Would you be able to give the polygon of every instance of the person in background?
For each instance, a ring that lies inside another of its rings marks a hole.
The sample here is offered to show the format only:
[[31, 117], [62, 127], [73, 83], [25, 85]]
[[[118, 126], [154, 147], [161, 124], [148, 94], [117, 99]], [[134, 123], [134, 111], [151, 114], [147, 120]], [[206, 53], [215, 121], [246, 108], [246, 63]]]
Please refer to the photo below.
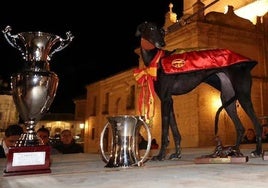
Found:
[[263, 124], [262, 127], [262, 142], [264, 143], [268, 143], [268, 124]]
[[79, 144], [76, 143], [70, 130], [65, 129], [65, 130], [62, 131], [60, 135], [60, 142], [55, 147], [59, 152], [63, 154], [80, 153], [84, 153], [84, 151], [83, 147]]
[[152, 138], [151, 145], [151, 149], [158, 149], [159, 147], [159, 146], [155, 138], [153, 140]]
[[6, 130], [5, 129], [5, 134], [3, 139], [1, 140], [0, 144], [0, 158], [6, 158], [8, 154], [9, 150], [10, 147], [15, 146], [16, 142], [20, 137], [23, 132], [23, 128], [19, 125], [17, 124], [13, 124], [9, 126], [8, 126]]
[[50, 136], [50, 131], [46, 128], [43, 126], [42, 127], [38, 129], [36, 133], [37, 133], [37, 135], [41, 140], [42, 141], [41, 145], [50, 145], [49, 134]]
[[140, 150], [145, 149], [147, 149], [148, 141], [144, 139], [144, 138], [139, 132], [138, 139], [138, 147]]
[[37, 135], [41, 140], [42, 141], [41, 145], [45, 145], [50, 146], [50, 150], [51, 154], [57, 154], [59, 153], [58, 150], [55, 149], [51, 143], [49, 138], [50, 134], [50, 133], [49, 129], [48, 129], [43, 126], [37, 130]]
[[243, 139], [242, 143], [245, 144], [256, 143], [256, 135], [254, 129], [250, 128], [248, 129], [247, 130], [247, 131]]

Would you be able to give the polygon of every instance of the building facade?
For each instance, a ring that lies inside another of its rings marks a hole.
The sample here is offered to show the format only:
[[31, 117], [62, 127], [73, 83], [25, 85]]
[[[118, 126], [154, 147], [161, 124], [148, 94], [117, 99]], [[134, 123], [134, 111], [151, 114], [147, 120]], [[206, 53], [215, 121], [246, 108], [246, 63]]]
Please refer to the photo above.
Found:
[[[268, 15], [266, 14], [256, 19], [256, 25], [251, 21], [237, 16], [234, 12], [248, 4], [254, 1], [236, 1], [232, 7], [234, 1], [217, 2], [207, 8], [205, 7], [214, 1], [187, 1], [184, 1], [184, 13], [183, 20], [174, 20], [174, 15], [171, 8], [166, 15], [166, 21], [164, 27], [167, 31], [166, 40], [166, 49], [169, 50], [191, 48], [226, 48], [258, 61], [258, 65], [252, 70], [253, 81], [252, 92], [252, 99], [255, 110], [258, 117], [263, 117], [268, 115], [268, 102], [266, 99], [268, 95], [267, 69], [268, 59], [267, 53], [268, 49], [268, 41], [267, 37], [268, 29]], [[135, 68], [142, 68], [144, 67], [141, 57], [140, 62], [137, 66], [113, 76], [87, 86], [86, 110], [85, 119], [85, 152], [99, 152], [100, 136], [107, 121], [107, 116], [127, 114], [132, 115], [139, 115], [138, 106], [139, 94], [141, 89], [134, 78], [133, 73]], [[215, 145], [214, 138], [214, 120], [216, 111], [219, 107], [219, 92], [206, 84], [202, 84], [187, 94], [178, 96], [174, 96], [174, 107], [177, 123], [182, 136], [182, 147], [198, 147]], [[230, 119], [223, 110], [219, 120], [219, 134], [224, 144], [235, 144], [236, 133], [233, 124]], [[154, 120], [150, 124], [151, 135], [161, 144], [161, 130], [160, 101], [156, 97], [155, 112]], [[240, 107], [238, 103], [238, 114], [246, 129], [254, 126]], [[173, 140], [170, 140], [169, 150], [173, 148]], [[139, 48], [134, 51], [140, 56], [140, 50]], [[188, 20], [188, 16], [197, 13]], [[224, 7], [228, 8], [224, 14]], [[108, 138], [112, 135], [106, 135]]]
[[84, 139], [85, 145], [85, 152], [98, 152], [100, 143], [100, 135], [104, 126], [107, 121], [107, 116], [119, 115], [126, 114], [137, 114], [135, 102], [137, 101], [136, 93], [137, 95], [137, 87], [136, 82], [133, 77], [133, 69], [130, 69], [101, 81], [91, 84], [87, 86], [86, 114], [85, 125], [85, 135]]
[[17, 110], [16, 109], [15, 103], [14, 103], [12, 95], [8, 94], [1, 94], [0, 97], [0, 134], [0, 138], [2, 138], [4, 134], [4, 132], [8, 125], [13, 124], [17, 124], [19, 120], [19, 115]]
[[81, 132], [83, 133], [84, 123], [83, 121], [75, 119], [75, 115], [70, 113], [47, 113], [42, 117], [40, 121], [38, 121], [35, 127], [35, 129], [36, 131], [43, 126], [44, 127], [48, 128], [50, 131], [50, 137], [52, 138], [56, 136], [54, 135], [59, 135], [63, 130], [67, 129], [71, 131], [73, 135], [80, 138], [82, 136]]

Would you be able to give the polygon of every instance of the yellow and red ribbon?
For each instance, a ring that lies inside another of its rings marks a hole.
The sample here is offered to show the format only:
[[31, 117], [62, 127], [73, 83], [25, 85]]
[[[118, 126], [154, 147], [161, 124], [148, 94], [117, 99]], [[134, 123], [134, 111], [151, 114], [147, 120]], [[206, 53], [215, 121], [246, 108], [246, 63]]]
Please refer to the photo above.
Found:
[[164, 51], [163, 50], [159, 50], [155, 57], [152, 60], [149, 66], [142, 69], [138, 69], [140, 68], [134, 70], [134, 76], [138, 84], [142, 87], [138, 100], [138, 107], [140, 114], [145, 116], [145, 119], [148, 123], [154, 117], [155, 103], [155, 99], [154, 101], [155, 96], [154, 83], [153, 83], [157, 78], [157, 71], [158, 65], [160, 58], [164, 55]]

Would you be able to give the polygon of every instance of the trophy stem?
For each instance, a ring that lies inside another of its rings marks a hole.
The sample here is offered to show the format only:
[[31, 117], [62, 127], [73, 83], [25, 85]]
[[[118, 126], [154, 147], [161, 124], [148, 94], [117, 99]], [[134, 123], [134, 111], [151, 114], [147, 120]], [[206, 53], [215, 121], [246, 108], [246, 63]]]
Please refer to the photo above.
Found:
[[18, 141], [17, 141], [15, 145], [16, 147], [27, 146], [33, 146], [42, 145], [42, 141], [37, 135], [35, 131], [35, 127], [36, 123], [35, 121], [26, 121], [25, 124], [26, 128], [26, 132], [22, 134]]

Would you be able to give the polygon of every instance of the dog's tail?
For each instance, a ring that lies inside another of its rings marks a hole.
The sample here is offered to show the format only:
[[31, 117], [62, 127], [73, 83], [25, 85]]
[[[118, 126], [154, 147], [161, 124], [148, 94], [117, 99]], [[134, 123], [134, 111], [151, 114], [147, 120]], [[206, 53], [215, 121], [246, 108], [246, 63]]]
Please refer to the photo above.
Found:
[[231, 98], [220, 107], [219, 108], [216, 113], [215, 120], [215, 135], [219, 134], [218, 133], [218, 124], [220, 112], [223, 111], [221, 110], [227, 107], [227, 106], [234, 102], [237, 98], [238, 97], [234, 96]]

